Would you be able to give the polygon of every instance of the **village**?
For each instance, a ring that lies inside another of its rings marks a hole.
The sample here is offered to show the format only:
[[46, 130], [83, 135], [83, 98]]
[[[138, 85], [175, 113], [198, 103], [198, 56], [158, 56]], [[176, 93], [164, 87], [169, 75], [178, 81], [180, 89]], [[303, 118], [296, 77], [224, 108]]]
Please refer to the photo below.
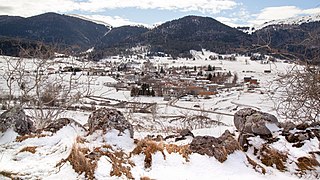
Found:
[[[220, 55], [215, 56], [211, 55], [207, 58], [205, 58], [206, 64], [204, 65], [184, 66], [176, 66], [174, 62], [178, 61], [168, 57], [161, 57], [170, 62], [163, 62], [159, 63], [158, 57], [152, 57], [137, 55], [138, 56], [125, 57], [121, 56], [117, 57], [111, 57], [108, 59], [97, 62], [89, 62], [86, 67], [68, 66], [61, 68], [60, 65], [58, 71], [51, 67], [47, 68], [47, 73], [49, 74], [65, 72], [82, 73], [80, 75], [97, 77], [102, 76], [108, 76], [114, 78], [117, 82], [103, 82], [103, 85], [117, 89], [115, 90], [130, 91], [131, 97], [140, 96], [145, 96], [162, 97], [166, 101], [170, 100], [174, 98], [179, 98], [187, 95], [191, 95], [197, 97], [208, 98], [212, 95], [218, 94], [220, 90], [234, 88], [245, 88], [249, 90], [259, 87], [259, 79], [249, 75], [239, 79], [238, 75], [236, 71], [232, 72], [228, 69], [218, 65], [210, 65], [210, 62], [236, 61], [235, 55], [225, 56], [223, 57]], [[266, 64], [270, 61], [266, 58], [265, 59], [253, 60]], [[254, 72], [249, 69], [242, 72], [250, 74]], [[271, 70], [267, 69], [263, 73], [271, 73]], [[194, 59], [186, 60], [187, 61], [195, 61], [195, 57]]]

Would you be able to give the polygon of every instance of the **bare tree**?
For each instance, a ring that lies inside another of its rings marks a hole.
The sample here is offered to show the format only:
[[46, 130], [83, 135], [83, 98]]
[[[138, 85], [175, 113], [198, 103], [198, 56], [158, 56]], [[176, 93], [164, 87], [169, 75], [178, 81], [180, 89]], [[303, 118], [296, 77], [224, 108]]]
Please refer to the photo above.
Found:
[[[267, 54], [285, 59], [295, 60], [295, 63], [302, 63], [299, 65], [295, 65], [283, 75], [280, 76], [275, 82], [276, 86], [275, 91], [279, 91], [281, 93], [271, 95], [275, 101], [277, 113], [284, 118], [288, 120], [292, 120], [298, 122], [320, 122], [320, 79], [319, 54], [308, 58], [308, 50], [313, 49], [318, 43], [319, 39], [316, 33], [307, 33], [306, 38], [295, 44], [286, 44], [286, 46], [293, 45], [304, 45], [304, 51], [300, 54], [296, 54], [285, 49], [277, 49], [273, 48], [273, 40], [271, 35], [272, 29], [266, 29], [265, 35], [257, 33], [257, 43], [251, 51], [264, 50]], [[303, 32], [305, 31], [299, 27], [299, 31]], [[304, 63], [298, 61], [302, 59]], [[319, 65], [312, 65], [310, 64], [318, 64]]]
[[[54, 49], [49, 49], [43, 50], [43, 44], [39, 44], [36, 48], [31, 50], [21, 48], [21, 53], [19, 58], [9, 57], [5, 58], [6, 62], [6, 68], [3, 77], [6, 82], [8, 98], [7, 99], [8, 108], [13, 105], [12, 101], [18, 103], [29, 110], [29, 114], [33, 117], [37, 128], [43, 128], [51, 121], [57, 118], [63, 112], [76, 103], [78, 103], [81, 98], [88, 95], [91, 93], [90, 80], [79, 73], [77, 74], [74, 68], [70, 67], [63, 73], [61, 68], [60, 68], [54, 72], [49, 72], [56, 65], [54, 59]], [[83, 69], [86, 64], [85, 62], [75, 61], [75, 58], [68, 58], [68, 63], [78, 66], [78, 68]]]
[[296, 66], [284, 75], [277, 79], [277, 87], [281, 94], [277, 99], [278, 103], [276, 108], [278, 113], [288, 120], [291, 120], [303, 122], [320, 122], [320, 67], [315, 65], [307, 65], [305, 66]]

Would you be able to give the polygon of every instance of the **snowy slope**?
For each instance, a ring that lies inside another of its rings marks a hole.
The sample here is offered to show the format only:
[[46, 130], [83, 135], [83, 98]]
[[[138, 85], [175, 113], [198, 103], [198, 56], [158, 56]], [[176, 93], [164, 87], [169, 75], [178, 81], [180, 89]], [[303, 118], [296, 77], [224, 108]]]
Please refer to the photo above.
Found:
[[250, 34], [256, 31], [264, 28], [268, 26], [277, 25], [300, 25], [304, 23], [307, 23], [320, 21], [320, 14], [314, 14], [316, 15], [311, 15], [299, 17], [288, 18], [288, 19], [273, 20], [260, 25], [254, 25], [247, 30], [242, 30], [245, 32], [249, 34]]
[[74, 14], [68, 14], [68, 16], [69, 16], [82, 19], [88, 21], [94, 22], [94, 23], [103, 25], [109, 28], [110, 29], [113, 27], [109, 24], [105, 22], [93, 19], [88, 18], [80, 15]]

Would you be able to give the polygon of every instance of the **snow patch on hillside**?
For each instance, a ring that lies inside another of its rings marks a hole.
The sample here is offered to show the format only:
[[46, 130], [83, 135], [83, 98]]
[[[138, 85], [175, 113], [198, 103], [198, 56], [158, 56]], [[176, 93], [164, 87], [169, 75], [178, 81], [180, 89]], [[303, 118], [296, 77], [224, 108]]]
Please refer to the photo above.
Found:
[[315, 22], [320, 21], [320, 14], [314, 14], [316, 15], [312, 15], [296, 17], [286, 19], [274, 20], [267, 22], [266, 22], [263, 24], [258, 25], [254, 25], [246, 29], [241, 30], [246, 33], [251, 34], [256, 31], [264, 28], [269, 26], [278, 25], [302, 25], [300, 24]]

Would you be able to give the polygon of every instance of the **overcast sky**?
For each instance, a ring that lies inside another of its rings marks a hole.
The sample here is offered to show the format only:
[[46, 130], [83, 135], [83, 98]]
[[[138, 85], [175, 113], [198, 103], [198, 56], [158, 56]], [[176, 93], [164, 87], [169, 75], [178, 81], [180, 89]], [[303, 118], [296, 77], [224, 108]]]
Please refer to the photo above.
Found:
[[320, 13], [320, 0], [0, 0], [0, 15], [11, 15], [27, 17], [47, 12], [55, 12], [63, 14], [77, 14], [98, 20], [105, 21], [113, 26], [117, 26], [133, 24], [140, 24], [150, 26], [162, 23], [166, 21], [179, 18], [188, 15], [196, 15], [212, 17], [224, 23], [232, 26], [243, 25], [261, 24], [267, 21], [286, 18]]

